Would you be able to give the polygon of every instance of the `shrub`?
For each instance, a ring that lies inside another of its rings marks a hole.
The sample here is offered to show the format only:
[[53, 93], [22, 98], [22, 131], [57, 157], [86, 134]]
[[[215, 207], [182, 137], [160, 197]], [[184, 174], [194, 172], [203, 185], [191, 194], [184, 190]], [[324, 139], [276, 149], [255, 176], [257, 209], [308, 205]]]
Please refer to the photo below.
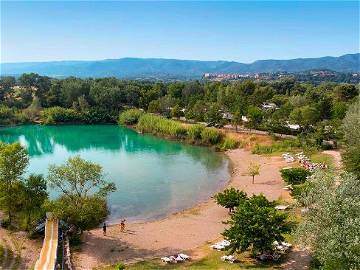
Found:
[[121, 263], [117, 263], [115, 266], [115, 269], [118, 270], [125, 270], [125, 264]]
[[81, 119], [80, 114], [78, 114], [75, 110], [66, 108], [58, 107], [52, 107], [46, 109], [42, 111], [41, 116], [42, 119], [45, 124], [59, 123], [66, 122], [73, 122], [80, 121]]
[[139, 131], [146, 133], [158, 134], [159, 135], [169, 136], [175, 138], [185, 138], [187, 134], [187, 129], [181, 124], [175, 121], [164, 118], [160, 116], [149, 114], [143, 114], [139, 119], [138, 123], [136, 127]]
[[221, 140], [223, 136], [222, 132], [214, 128], [204, 128], [204, 129], [201, 133], [201, 137], [202, 143], [206, 144], [207, 145], [213, 145], [218, 144]]
[[15, 124], [21, 122], [25, 122], [25, 119], [21, 117], [19, 116], [21, 116], [18, 111], [12, 108], [2, 105], [0, 105], [0, 125], [8, 125]]
[[239, 141], [232, 138], [225, 138], [225, 139], [221, 145], [221, 149], [224, 150], [230, 149], [234, 149], [239, 147], [240, 143]]
[[303, 168], [286, 168], [281, 170], [281, 175], [284, 181], [289, 184], [294, 185], [296, 185], [301, 184], [305, 182], [308, 175], [309, 177], [310, 173], [310, 172]]
[[304, 196], [307, 191], [311, 188], [311, 185], [309, 185], [309, 182], [304, 182], [306, 183], [295, 185], [293, 185], [292, 188], [291, 195], [295, 198], [297, 199]]
[[202, 131], [206, 128], [204, 126], [200, 124], [195, 124], [197, 125], [191, 125], [188, 129], [188, 138], [193, 142], [200, 141], [201, 139], [201, 135]]
[[133, 125], [137, 124], [139, 119], [143, 113], [141, 110], [135, 109], [130, 109], [120, 113], [118, 121], [120, 125]]

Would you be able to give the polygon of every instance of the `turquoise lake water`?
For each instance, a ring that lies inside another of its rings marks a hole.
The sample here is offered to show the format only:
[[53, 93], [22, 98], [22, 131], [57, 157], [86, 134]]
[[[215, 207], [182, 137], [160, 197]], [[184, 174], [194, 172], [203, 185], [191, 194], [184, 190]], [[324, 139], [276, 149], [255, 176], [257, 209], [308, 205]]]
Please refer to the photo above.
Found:
[[[0, 141], [10, 143], [18, 141], [27, 148], [30, 156], [30, 163], [26, 172], [46, 175], [49, 164], [61, 164], [71, 156], [78, 155], [85, 159], [98, 163], [102, 166], [107, 180], [115, 183], [118, 190], [109, 196], [108, 203], [110, 211], [109, 222], [114, 222], [121, 218], [140, 221], [158, 218], [166, 215], [192, 206], [211, 197], [211, 195], [222, 187], [230, 177], [228, 166], [229, 162], [222, 154], [216, 153], [207, 148], [188, 145], [166, 140], [147, 135], [141, 135], [130, 129], [120, 127], [116, 125], [68, 125], [50, 126], [27, 125], [0, 129]], [[56, 190], [50, 190], [50, 195], [54, 198], [58, 194]]]

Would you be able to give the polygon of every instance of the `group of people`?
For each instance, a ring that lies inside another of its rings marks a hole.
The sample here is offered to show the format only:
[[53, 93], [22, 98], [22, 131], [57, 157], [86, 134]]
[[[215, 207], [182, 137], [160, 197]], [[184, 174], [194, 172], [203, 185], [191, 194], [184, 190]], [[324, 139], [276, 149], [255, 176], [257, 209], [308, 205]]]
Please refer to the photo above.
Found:
[[[126, 219], [122, 219], [120, 223], [120, 230], [121, 232], [125, 232], [125, 225]], [[103, 234], [105, 237], [107, 230], [107, 225], [105, 221], [103, 224]]]
[[309, 158], [301, 152], [301, 153], [296, 154], [296, 155], [298, 159], [300, 164], [306, 169], [311, 172], [312, 172], [318, 169], [326, 169], [327, 167], [327, 165], [323, 163], [315, 163], [310, 161], [310, 158]]

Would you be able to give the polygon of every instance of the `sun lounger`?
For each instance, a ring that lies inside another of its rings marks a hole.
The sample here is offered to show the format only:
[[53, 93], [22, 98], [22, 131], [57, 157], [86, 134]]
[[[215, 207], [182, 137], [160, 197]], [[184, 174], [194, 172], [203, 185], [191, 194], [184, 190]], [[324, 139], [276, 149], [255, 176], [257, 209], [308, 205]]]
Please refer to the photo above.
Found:
[[180, 253], [180, 254], [177, 255], [179, 256], [185, 260], [190, 260], [191, 258], [191, 257], [185, 254]]
[[224, 261], [229, 261], [231, 263], [235, 263], [233, 262], [237, 259], [232, 255], [225, 255], [221, 257], [221, 260]]
[[163, 257], [160, 259], [164, 262], [169, 263], [175, 263], [177, 262], [172, 259], [173, 258], [167, 257]]
[[220, 251], [225, 249], [226, 247], [223, 245], [218, 244], [214, 244], [214, 245], [209, 246], [213, 249]]
[[287, 205], [279, 205], [274, 207], [276, 208], [274, 209], [278, 210], [282, 210], [282, 211], [287, 209], [289, 206]]
[[223, 240], [223, 241], [216, 243], [215, 244], [210, 246], [212, 249], [219, 250], [217, 251], [223, 250], [230, 245], [230, 241], [226, 240]]

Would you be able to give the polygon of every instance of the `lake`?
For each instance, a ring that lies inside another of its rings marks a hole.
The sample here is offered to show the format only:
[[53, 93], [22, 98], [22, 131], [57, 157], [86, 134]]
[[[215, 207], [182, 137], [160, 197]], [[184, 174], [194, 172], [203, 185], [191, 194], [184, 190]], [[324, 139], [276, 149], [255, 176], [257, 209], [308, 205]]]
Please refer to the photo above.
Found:
[[[178, 143], [147, 135], [142, 135], [130, 129], [112, 125], [63, 125], [53, 126], [25, 125], [0, 129], [0, 141], [11, 143], [17, 141], [27, 148], [30, 158], [30, 163], [27, 169], [27, 174], [33, 173], [46, 175], [49, 164], [62, 164], [71, 156], [78, 155], [87, 160], [98, 163], [102, 166], [106, 179], [115, 183], [118, 190], [108, 197], [108, 203], [110, 211], [108, 222], [115, 222], [122, 218], [129, 220], [143, 221], [162, 217], [166, 215], [192, 206], [211, 197], [213, 193], [221, 189], [230, 177], [228, 158], [207, 148]], [[50, 190], [50, 196], [54, 198], [59, 194], [56, 190]]]

